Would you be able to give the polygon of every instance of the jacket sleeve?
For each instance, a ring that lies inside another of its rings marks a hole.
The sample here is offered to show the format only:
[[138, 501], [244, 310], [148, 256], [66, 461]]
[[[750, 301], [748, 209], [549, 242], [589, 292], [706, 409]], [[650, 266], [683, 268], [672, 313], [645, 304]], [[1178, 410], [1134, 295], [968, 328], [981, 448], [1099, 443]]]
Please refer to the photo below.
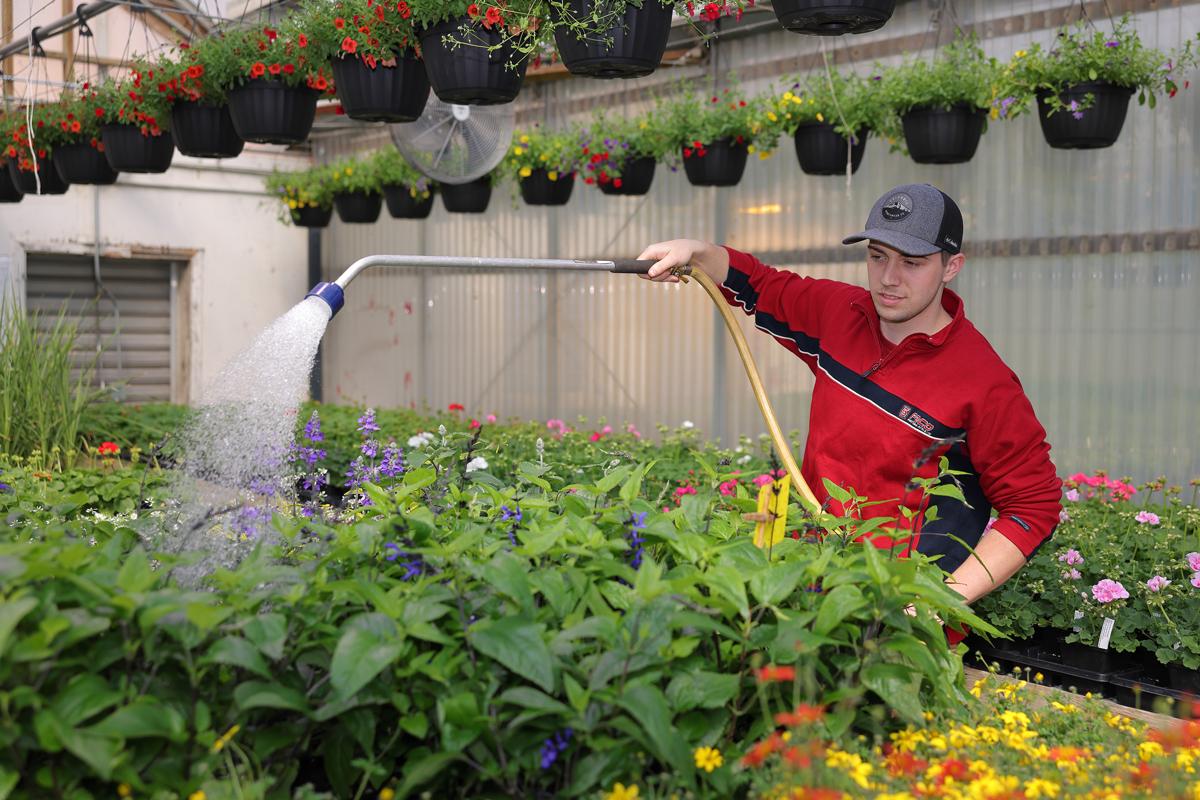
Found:
[[729, 254], [729, 273], [720, 288], [730, 305], [741, 307], [749, 315], [754, 316], [756, 326], [775, 337], [782, 345], [800, 356], [816, 357], [820, 339], [822, 314], [836, 295], [851, 287], [836, 281], [806, 277], [793, 272], [766, 265], [750, 254], [726, 247]]
[[1015, 544], [1028, 559], [1050, 537], [1059, 522], [1062, 483], [1051, 460], [1046, 434], [1016, 376], [1010, 373], [1009, 381], [991, 393], [988, 399], [989, 410], [979, 423], [968, 429], [967, 438], [971, 459], [979, 474], [981, 489], [999, 516], [993, 528]]

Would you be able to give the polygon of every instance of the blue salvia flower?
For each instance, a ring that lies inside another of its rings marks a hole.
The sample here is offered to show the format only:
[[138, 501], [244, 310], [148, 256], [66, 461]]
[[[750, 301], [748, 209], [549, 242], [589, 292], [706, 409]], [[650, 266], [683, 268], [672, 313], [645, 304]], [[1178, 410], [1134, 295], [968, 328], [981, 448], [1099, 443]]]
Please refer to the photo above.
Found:
[[379, 431], [380, 427], [376, 423], [374, 408], [368, 408], [364, 414], [358, 418], [358, 426], [357, 430], [362, 433], [366, 434]]
[[405, 552], [396, 542], [389, 542], [384, 544], [384, 560], [391, 562], [399, 562], [404, 571], [401, 580], [408, 581], [420, 576], [425, 570], [425, 566], [420, 556]]
[[516, 531], [523, 517], [523, 515], [518, 505], [511, 509], [507, 505], [502, 505], [500, 509], [501, 513], [501, 521], [507, 521], [512, 523], [508, 531], [508, 535], [512, 546], [517, 546]]
[[374, 439], [365, 439], [362, 444], [360, 449], [363, 456], [373, 459], [378, 455], [378, 442]]
[[398, 544], [391, 542], [387, 542], [384, 546], [385, 554], [384, 558], [388, 561], [395, 561], [403, 552]]
[[252, 505], [246, 505], [239, 510], [232, 523], [233, 530], [251, 538], [257, 537], [260, 523], [270, 522], [271, 518], [271, 513], [268, 509]]
[[561, 753], [566, 750], [573, 734], [573, 729], [569, 727], [544, 740], [540, 755], [540, 765], [543, 770], [549, 769], [555, 762]]
[[379, 471], [381, 475], [389, 477], [398, 477], [404, 473], [405, 466], [402, 452], [393, 439], [384, 450], [382, 461], [379, 467]]
[[312, 415], [306, 424], [304, 434], [309, 441], [314, 443], [323, 441], [324, 437], [321, 428], [319, 416], [317, 411], [313, 411]]
[[644, 550], [644, 537], [640, 534], [646, 527], [647, 512], [632, 512], [628, 521], [630, 528], [629, 534], [630, 556], [630, 564], [633, 569], [638, 569], [642, 561]]

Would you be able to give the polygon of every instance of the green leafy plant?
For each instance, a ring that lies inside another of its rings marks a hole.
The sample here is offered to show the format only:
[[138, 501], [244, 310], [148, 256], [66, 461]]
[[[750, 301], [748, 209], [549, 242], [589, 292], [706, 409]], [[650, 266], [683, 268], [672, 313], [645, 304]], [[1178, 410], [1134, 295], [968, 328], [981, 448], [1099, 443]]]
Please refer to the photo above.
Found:
[[383, 184], [372, 160], [349, 157], [316, 169], [324, 171], [334, 194], [352, 193], [381, 194]]
[[377, 175], [382, 187], [397, 186], [408, 188], [414, 198], [422, 200], [428, 197], [432, 190], [432, 183], [428, 178], [413, 167], [395, 148], [385, 147], [367, 157], [370, 167]]
[[628, 161], [640, 158], [662, 159], [676, 150], [676, 145], [668, 133], [648, 114], [630, 117], [599, 111], [580, 133], [580, 151], [584, 182], [590, 184], [620, 181]]
[[259, 79], [278, 81], [289, 87], [304, 86], [325, 93], [333, 94], [333, 85], [326, 57], [310, 55], [311, 33], [304, 28], [305, 17], [287, 17], [279, 27], [243, 28], [228, 30], [221, 35], [213, 36], [201, 56], [205, 69], [216, 68], [209, 88], [216, 93], [224, 93], [250, 80]]
[[290, 220], [292, 211], [310, 207], [327, 209], [332, 207], [335, 188], [329, 171], [321, 166], [307, 170], [291, 172], [272, 172], [264, 181], [268, 194], [279, 202], [279, 217], [281, 221]]
[[746, 98], [736, 89], [728, 88], [715, 95], [701, 96], [686, 87], [682, 92], [658, 103], [654, 115], [664, 134], [672, 144], [673, 154], [681, 152], [686, 159], [693, 151], [700, 153], [717, 140], [729, 140], [749, 147], [763, 154], [769, 153], [777, 144], [778, 132], [765, 124], [765, 100], [761, 97]]
[[158, 83], [164, 79], [165, 74], [157, 63], [152, 63], [143, 59], [137, 59], [125, 78], [103, 81], [97, 86], [95, 99], [96, 115], [101, 124], [116, 125], [127, 125], [139, 128], [144, 136], [159, 136], [170, 128], [170, 104], [166, 94], [158, 89]]
[[879, 131], [884, 125], [886, 110], [880, 95], [878, 78], [864, 79], [852, 73], [819, 71], [808, 76], [789, 81], [790, 85], [770, 99], [765, 108], [764, 127], [777, 129], [779, 133], [791, 136], [801, 124], [823, 123], [831, 125], [836, 132], [847, 138], [855, 137], [861, 133]]
[[578, 169], [581, 156], [579, 131], [572, 129], [560, 131], [547, 131], [536, 126], [528, 131], [518, 130], [515, 134], [507, 154], [497, 171], [515, 181], [528, 177], [535, 170], [545, 170], [549, 179], [553, 181], [571, 174]]
[[229, 89], [238, 84], [243, 71], [235, 56], [226, 32], [219, 31], [197, 39], [191, 43], [181, 42], [174, 51], [160, 62], [159, 67], [164, 77], [155, 86], [171, 103], [182, 102], [195, 102], [218, 107], [227, 102]]
[[308, 40], [308, 56], [314, 63], [324, 63], [336, 58], [356, 58], [373, 69], [378, 65], [392, 65], [398, 54], [417, 47], [413, 23], [413, 9], [406, 0], [390, 3], [367, 0], [339, 0], [335, 3], [324, 0], [311, 0], [301, 5], [293, 19], [306, 33]]
[[1178, 92], [1177, 76], [1197, 65], [1197, 54], [1195, 48], [1200, 42], [1200, 34], [1174, 51], [1167, 52], [1144, 46], [1129, 16], [1125, 15], [1114, 24], [1111, 32], [1105, 32], [1083, 21], [1059, 31], [1052, 48], [1044, 48], [1038, 43], [1016, 53], [1005, 72], [999, 102], [1012, 98], [1012, 105], [1019, 109], [1037, 95], [1043, 97], [1051, 114], [1065, 110], [1079, 115], [1094, 103], [1094, 95], [1064, 104], [1059, 96], [1060, 91], [1082, 83], [1100, 81], [1137, 91], [1139, 103], [1155, 107], [1157, 94], [1165, 93], [1172, 97]]
[[485, 47], [492, 53], [504, 50], [509, 51], [509, 68], [516, 68], [525, 64], [549, 47], [552, 26], [547, 23], [547, 7], [543, 0], [432, 0], [412, 5], [412, 21], [417, 31], [446, 21], [462, 21], [452, 34], [443, 35], [443, 43], [452, 50], [464, 47]]
[[65, 309], [49, 320], [37, 311], [27, 312], [8, 297], [0, 306], [0, 394], [0, 452], [31, 459], [37, 468], [59, 463], [68, 467], [73, 464], [80, 447], [80, 424], [86, 405], [100, 394], [91, 384], [95, 360], [79, 365], [72, 358], [79, 332], [65, 315]]

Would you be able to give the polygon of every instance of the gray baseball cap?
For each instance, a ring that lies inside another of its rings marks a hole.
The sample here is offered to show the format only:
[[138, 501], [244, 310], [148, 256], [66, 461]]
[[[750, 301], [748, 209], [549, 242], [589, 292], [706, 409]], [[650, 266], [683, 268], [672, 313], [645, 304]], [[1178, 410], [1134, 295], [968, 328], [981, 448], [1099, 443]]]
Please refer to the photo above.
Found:
[[843, 244], [851, 244], [866, 240], [876, 240], [907, 255], [924, 256], [943, 251], [953, 254], [961, 252], [963, 233], [963, 219], [957, 204], [946, 194], [930, 184], [905, 184], [894, 188], [882, 195], [872, 208], [868, 217], [865, 230], [843, 239]]

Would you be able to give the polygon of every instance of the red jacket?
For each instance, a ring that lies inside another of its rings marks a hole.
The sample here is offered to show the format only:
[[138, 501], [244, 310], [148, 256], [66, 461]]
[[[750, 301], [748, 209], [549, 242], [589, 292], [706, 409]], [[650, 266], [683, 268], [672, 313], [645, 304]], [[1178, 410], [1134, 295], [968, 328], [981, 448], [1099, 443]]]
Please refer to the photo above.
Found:
[[[898, 541], [906, 555], [910, 538], [919, 552], [940, 556], [939, 566], [951, 573], [970, 555], [965, 547], [944, 534], [952, 534], [973, 547], [982, 536], [994, 507], [999, 516], [993, 528], [1014, 543], [1027, 558], [1053, 533], [1061, 507], [1061, 482], [1050, 459], [1046, 436], [1019, 381], [965, 315], [960, 297], [946, 289], [941, 302], [953, 321], [933, 336], [912, 333], [885, 355], [880, 323], [868, 290], [841, 282], [809, 278], [765, 265], [752, 256], [729, 248], [730, 270], [722, 289], [727, 301], [754, 316], [756, 325], [802, 359], [815, 374], [809, 430], [801, 471], [818, 499], [840, 514], [844, 509], [827, 495], [822, 477], [881, 504], [861, 510], [860, 517], [894, 516]], [[913, 477], [935, 477], [944, 454], [951, 469], [965, 472], [957, 477], [968, 504], [946, 496], [923, 497], [910, 483]], [[913, 538], [899, 511], [901, 503], [918, 514]], [[935, 520], [925, 520], [930, 504], [937, 508]], [[891, 546], [890, 538], [875, 536], [877, 545]]]

